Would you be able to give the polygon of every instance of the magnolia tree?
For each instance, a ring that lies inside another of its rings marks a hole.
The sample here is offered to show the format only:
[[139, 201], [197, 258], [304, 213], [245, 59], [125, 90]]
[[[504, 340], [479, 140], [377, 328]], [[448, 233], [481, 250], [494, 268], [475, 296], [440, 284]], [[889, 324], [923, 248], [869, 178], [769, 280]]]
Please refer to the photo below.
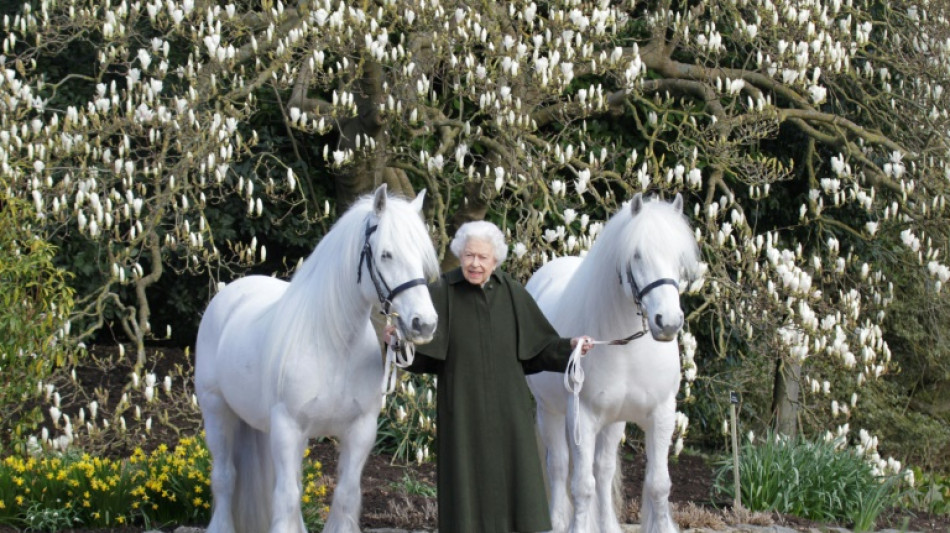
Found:
[[[254, 134], [247, 123], [265, 87], [282, 95], [284, 118], [293, 136], [317, 147], [340, 206], [382, 181], [407, 194], [427, 186], [433, 233], [443, 252], [455, 227], [468, 219], [493, 218], [509, 233], [513, 253], [507, 268], [522, 277], [555, 255], [584, 253], [607, 217], [637, 191], [668, 197], [682, 191], [708, 266], [705, 278], [690, 283], [688, 333], [683, 335], [685, 399], [702, 361], [727, 371], [710, 379], [756, 400], [746, 412], [788, 434], [800, 429], [846, 437], [865, 388], [888, 376], [894, 365], [885, 330], [888, 306], [899, 296], [894, 273], [918, 271], [935, 294], [950, 275], [946, 265], [947, 103], [948, 28], [944, 6], [920, 2], [795, 1], [653, 2], [454, 2], [450, 0], [341, 2], [96, 1], [37, 2], [5, 21], [0, 142], [4, 173], [13, 174], [17, 193], [33, 200], [47, 230], [89, 240], [99, 251], [103, 288], [82, 300], [93, 317], [107, 304], [121, 309], [131, 337], [149, 331], [147, 285], [167, 267], [204, 269], [235, 259], [252, 260], [261, 253], [251, 243], [220, 251], [201, 210], [217, 196], [242, 195], [249, 215], [260, 215], [260, 196], [294, 193], [297, 181], [235, 175], [231, 162], [253, 156]], [[95, 44], [96, 65], [52, 79], [43, 57], [58, 56], [79, 41]], [[119, 286], [134, 288], [137, 298], [125, 300]], [[873, 454], [875, 441], [868, 435], [860, 445]], [[292, 166], [296, 161], [274, 158], [270, 164]]]
[[[670, 2], [516, 2], [498, 4], [380, 2], [365, 7], [317, 1], [284, 17], [298, 17], [300, 61], [289, 106], [299, 126], [339, 123], [339, 138], [323, 152], [332, 166], [352, 184], [405, 176], [438, 192], [433, 207], [434, 226], [443, 245], [460, 221], [488, 216], [501, 221], [514, 241], [511, 269], [524, 276], [553, 255], [584, 252], [606, 216], [634, 192], [689, 193], [694, 224], [709, 267], [704, 284], [691, 284], [698, 292], [689, 323], [703, 341], [698, 350], [739, 363], [726, 380], [769, 399], [759, 414], [788, 434], [803, 426], [832, 438], [848, 435], [850, 415], [859, 407], [863, 388], [889, 373], [893, 362], [882, 325], [896, 293], [891, 273], [903, 268], [921, 272], [936, 293], [949, 275], [941, 245], [946, 239], [945, 191], [948, 177], [946, 124], [947, 30], [944, 7], [913, 3], [821, 2], [726, 2], [692, 5]], [[686, 396], [696, 368], [686, 360]], [[870, 436], [857, 440], [873, 455], [875, 442]], [[694, 336], [686, 335], [686, 359], [693, 353]], [[349, 105], [354, 116], [341, 118], [338, 108]]]
[[[242, 74], [229, 71], [237, 51], [232, 45], [212, 46], [207, 25], [219, 27], [235, 10], [196, 10], [194, 5], [92, 2], [38, 2], [25, 4], [17, 16], [4, 15], [0, 86], [0, 166], [16, 193], [34, 202], [39, 226], [47, 234], [92, 250], [91, 268], [100, 281], [76, 301], [82, 338], [101, 328], [106, 320], [115, 320], [135, 346], [139, 363], [143, 362], [145, 340], [166, 335], [165, 327], [153, 332], [149, 289], [170, 269], [176, 272], [209, 273], [213, 278], [229, 268], [263, 259], [267, 251], [253, 239], [246, 243], [218, 243], [205, 215], [206, 206], [226, 195], [242, 197], [249, 217], [262, 215], [262, 197], [293, 193], [296, 183], [292, 173], [279, 183], [236, 174], [229, 167], [236, 160], [250, 157], [257, 135], [241, 126], [255, 107], [253, 93]], [[71, 62], [79, 57], [91, 63]]]

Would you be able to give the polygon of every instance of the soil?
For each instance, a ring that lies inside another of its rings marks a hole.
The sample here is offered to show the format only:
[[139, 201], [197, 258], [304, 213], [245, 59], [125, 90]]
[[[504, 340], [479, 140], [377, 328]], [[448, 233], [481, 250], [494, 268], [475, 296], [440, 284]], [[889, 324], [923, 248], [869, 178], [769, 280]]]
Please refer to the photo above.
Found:
[[[361, 529], [376, 528], [435, 529], [437, 520], [436, 498], [407, 493], [406, 477], [435, 487], [435, 464], [407, 465], [392, 464], [391, 458], [385, 455], [371, 454], [362, 475], [363, 497]], [[670, 500], [674, 508], [675, 517], [681, 528], [708, 527], [718, 529], [716, 525], [737, 523], [731, 508], [732, 502], [714, 501], [711, 495], [716, 470], [704, 456], [684, 452], [677, 458], [671, 458], [669, 467], [672, 483]], [[625, 510], [622, 522], [639, 524], [639, 505], [645, 468], [645, 455], [633, 451], [630, 444], [622, 455], [622, 469]], [[878, 529], [894, 528], [902, 531], [941, 532], [950, 531], [950, 516], [925, 513], [913, 514], [906, 510], [894, 509], [884, 514], [877, 522]], [[798, 530], [819, 529], [835, 526], [847, 528], [848, 524], [824, 524], [793, 516], [774, 513], [755, 516], [751, 522], [762, 525], [775, 524]], [[336, 468], [336, 448], [331, 441], [322, 441], [312, 446], [312, 455], [322, 462], [324, 473], [334, 473]]]
[[[368, 459], [362, 475], [363, 500], [360, 525], [363, 530], [374, 528], [435, 529], [437, 520], [436, 469], [434, 464], [400, 464], [387, 455], [372, 453]], [[735, 523], [776, 524], [802, 531], [812, 528], [820, 529], [835, 525], [847, 528], [848, 524], [821, 524], [789, 515], [736, 513], [731, 510], [731, 501], [715, 500], [713, 494], [715, 468], [705, 455], [685, 451], [678, 457], [672, 457], [669, 464], [672, 486], [670, 500], [674, 508], [674, 517], [682, 529], [701, 527], [716, 529]], [[118, 357], [114, 349], [95, 348], [97, 364], [89, 364], [76, 369], [76, 382], [65, 378], [59, 387], [64, 393], [65, 412], [88, 402], [92, 390], [103, 404], [113, 404], [124, 394], [129, 393], [130, 356]], [[147, 442], [138, 443], [118, 442], [98, 443], [106, 455], [126, 456], [134, 444], [153, 448], [163, 443], [173, 447], [179, 435], [196, 434], [200, 429], [200, 420], [188, 406], [177, 404], [162, 404], [168, 424], [156, 424]], [[623, 477], [624, 505], [622, 522], [639, 523], [639, 503], [645, 469], [645, 456], [639, 443], [629, 439], [621, 451], [621, 469]], [[184, 385], [186, 394], [177, 396], [186, 400], [190, 395], [191, 358], [183, 350], [164, 348], [149, 352], [147, 370], [156, 374], [159, 381], [171, 374], [179, 387]], [[935, 515], [893, 508], [878, 519], [877, 529], [893, 528], [904, 531], [935, 532], [950, 531], [950, 515]], [[312, 443], [311, 456], [322, 463], [323, 479], [330, 493], [334, 487], [337, 462], [336, 443], [331, 439], [321, 439]], [[123, 530], [69, 530], [77, 533], [138, 533], [141, 529], [127, 528]], [[14, 530], [0, 526], [0, 533], [8, 533]], [[70, 383], [74, 383], [73, 394], [68, 394]]]

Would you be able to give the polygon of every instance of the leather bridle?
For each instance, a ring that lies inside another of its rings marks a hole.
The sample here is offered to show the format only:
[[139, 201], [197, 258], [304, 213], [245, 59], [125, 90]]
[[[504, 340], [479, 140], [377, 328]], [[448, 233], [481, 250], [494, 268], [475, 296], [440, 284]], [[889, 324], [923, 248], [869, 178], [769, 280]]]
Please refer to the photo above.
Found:
[[[643, 324], [641, 330], [626, 337], [609, 341], [604, 341], [603, 344], [616, 345], [625, 345], [630, 342], [646, 335], [648, 328], [645, 310], [642, 301], [645, 296], [653, 290], [663, 285], [671, 285], [679, 289], [679, 285], [677, 281], [671, 278], [660, 278], [646, 285], [643, 289], [639, 289], [639, 287], [632, 272], [629, 262], [626, 267], [626, 275], [637, 304]], [[623, 276], [618, 272], [618, 277], [621, 285], [623, 285]]]
[[[398, 313], [392, 310], [393, 300], [401, 293], [413, 287], [427, 284], [426, 279], [422, 278], [411, 279], [391, 289], [379, 270], [374, 257], [370, 236], [378, 229], [378, 224], [372, 225], [367, 221], [358, 269], [357, 284], [361, 283], [362, 272], [364, 263], [374, 286], [380, 305], [380, 313], [385, 316], [387, 329], [392, 323], [394, 318], [398, 318]], [[384, 397], [395, 390], [397, 378], [393, 365], [403, 368], [410, 366], [414, 358], [414, 344], [408, 340], [403, 340], [399, 327], [393, 331], [393, 342], [387, 347], [381, 391]]]
[[374, 258], [370, 237], [378, 228], [378, 224], [372, 225], [367, 221], [364, 237], [364, 242], [360, 256], [357, 283], [361, 283], [361, 277], [364, 263], [374, 286], [383, 314], [389, 316], [396, 315], [391, 310], [393, 300], [401, 293], [413, 287], [427, 284], [426, 280], [422, 278], [411, 279], [391, 289], [379, 270]]
[[637, 300], [638, 304], [642, 305], [643, 298], [651, 291], [663, 285], [671, 285], [678, 289], [679, 289], [678, 281], [671, 278], [661, 278], [654, 281], [645, 286], [641, 291], [633, 275], [631, 266], [628, 262], [626, 269], [626, 273], [629, 284], [630, 283], [633, 294]]

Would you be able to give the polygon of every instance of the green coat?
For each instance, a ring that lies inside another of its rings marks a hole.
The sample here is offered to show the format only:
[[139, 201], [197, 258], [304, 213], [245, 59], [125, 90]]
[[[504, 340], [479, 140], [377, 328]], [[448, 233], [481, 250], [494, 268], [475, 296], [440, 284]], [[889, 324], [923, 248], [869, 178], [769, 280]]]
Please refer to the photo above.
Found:
[[570, 340], [561, 338], [546, 319], [529, 293], [506, 273], [496, 271], [483, 288], [466, 282], [459, 268], [444, 274], [428, 287], [440, 319], [433, 342], [417, 347], [416, 358], [409, 371], [437, 373], [438, 476], [439, 533], [522, 533], [551, 530], [551, 526], [535, 428], [533, 400], [524, 375], [544, 370], [564, 372], [571, 351]]

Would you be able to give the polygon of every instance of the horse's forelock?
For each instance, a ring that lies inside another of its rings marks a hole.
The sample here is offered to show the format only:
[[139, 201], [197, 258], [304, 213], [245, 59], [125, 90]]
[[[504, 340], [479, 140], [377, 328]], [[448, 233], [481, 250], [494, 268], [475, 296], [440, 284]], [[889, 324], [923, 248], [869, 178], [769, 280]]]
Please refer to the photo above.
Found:
[[405, 255], [421, 257], [424, 271], [424, 275], [427, 280], [433, 279], [438, 275], [439, 266], [435, 250], [425, 224], [419, 214], [409, 202], [397, 197], [390, 197], [385, 210], [380, 217], [377, 241], [378, 245]]
[[658, 200], [651, 200], [644, 203], [637, 216], [632, 215], [628, 209], [622, 209], [614, 217], [617, 223], [615, 240], [620, 243], [616, 249], [617, 261], [625, 263], [637, 252], [648, 259], [654, 254], [658, 256], [675, 255], [680, 267], [693, 275], [699, 261], [699, 253], [694, 234], [685, 216], [670, 203]]

